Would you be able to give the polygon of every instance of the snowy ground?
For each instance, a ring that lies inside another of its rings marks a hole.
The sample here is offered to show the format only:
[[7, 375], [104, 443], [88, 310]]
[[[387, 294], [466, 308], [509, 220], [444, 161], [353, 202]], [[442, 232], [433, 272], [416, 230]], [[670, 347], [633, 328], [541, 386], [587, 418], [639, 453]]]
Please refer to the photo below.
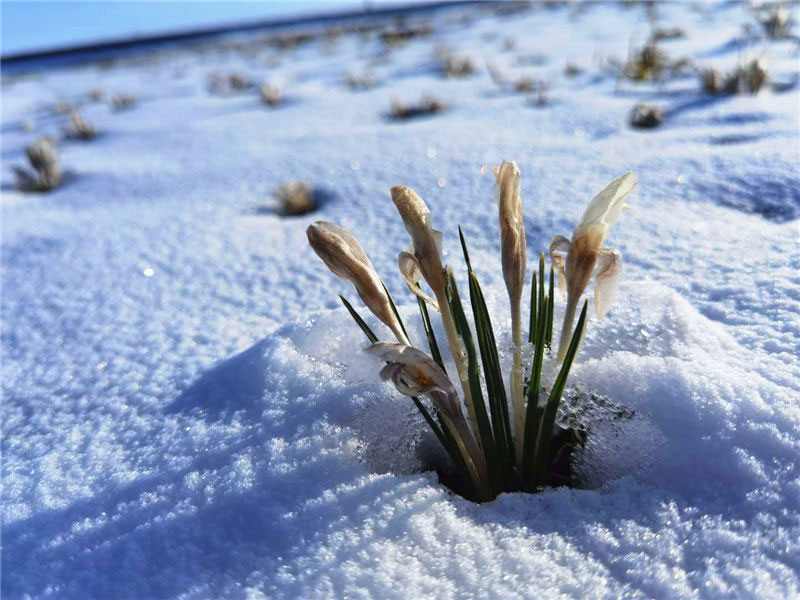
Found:
[[[774, 87], [756, 96], [706, 97], [691, 72], [658, 85], [621, 82], [600, 61], [644, 42], [650, 30], [643, 7], [599, 4], [496, 16], [487, 8], [455, 9], [428, 17], [434, 35], [394, 50], [373, 68], [382, 85], [356, 93], [341, 84], [346, 72], [361, 72], [379, 55], [379, 41], [345, 34], [329, 53], [318, 41], [288, 52], [184, 48], [98, 65], [42, 71], [25, 78], [3, 75], [2, 168], [2, 595], [9, 600], [27, 598], [787, 598], [800, 596], [800, 292], [797, 47], [793, 41], [735, 40], [753, 17], [745, 5], [689, 3], [658, 6], [659, 25], [683, 27], [688, 38], [662, 44], [671, 56], [729, 69], [750, 52], [769, 57]], [[604, 322], [593, 321], [573, 381], [634, 415], [620, 423], [598, 412], [578, 465], [590, 489], [552, 489], [537, 495], [509, 494], [480, 507], [452, 495], [420, 461], [434, 446], [409, 401], [376, 381], [377, 364], [361, 354], [362, 336], [338, 303], [337, 294], [356, 295], [331, 275], [306, 246], [305, 227], [318, 218], [337, 222], [355, 231], [411, 321], [415, 309], [396, 272], [396, 256], [409, 242], [387, 192], [399, 182], [415, 188], [430, 204], [450, 263], [463, 275], [455, 225], [464, 226], [504, 344], [508, 344], [492, 177], [479, 171], [506, 158], [522, 169], [528, 245], [532, 258], [557, 234], [569, 235], [586, 202], [613, 177], [633, 170], [640, 184], [607, 244], [622, 251], [627, 268], [619, 302]], [[102, 132], [96, 141], [60, 143], [68, 183], [49, 195], [14, 192], [11, 169], [35, 135], [57, 134], [66, 121], [49, 108], [60, 98], [78, 102], [97, 86], [139, 95], [137, 107], [115, 113], [104, 103], [85, 103], [80, 112]], [[283, 219], [262, 209], [280, 181], [307, 178], [330, 197], [313, 216]], [[221, 97], [207, 93], [207, 76], [215, 68], [284, 84], [289, 102], [275, 110], [262, 106], [255, 91]], [[482, 62], [550, 80], [550, 102], [541, 108], [495, 88]], [[412, 102], [428, 91], [450, 103], [449, 112], [401, 124], [386, 119], [392, 97]], [[479, 73], [462, 80], [443, 79], [432, 53], [440, 41], [480, 61]], [[639, 101], [659, 102], [668, 112], [663, 127], [649, 132], [627, 126], [628, 111]], [[563, 75], [567, 60], [585, 69], [573, 79]], [[517, 48], [503, 51], [509, 35]]]

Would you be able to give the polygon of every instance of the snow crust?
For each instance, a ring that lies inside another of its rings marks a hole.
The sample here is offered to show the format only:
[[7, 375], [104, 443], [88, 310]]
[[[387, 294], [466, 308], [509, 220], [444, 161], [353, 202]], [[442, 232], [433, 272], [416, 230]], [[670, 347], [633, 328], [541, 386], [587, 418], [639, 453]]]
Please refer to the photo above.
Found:
[[[2, 594], [4, 598], [790, 598], [800, 596], [800, 291], [797, 55], [792, 41], [732, 43], [752, 17], [744, 6], [725, 3], [658, 5], [659, 24], [684, 28], [688, 38], [663, 43], [670, 55], [730, 70], [747, 51], [769, 56], [773, 81], [783, 85], [755, 96], [707, 97], [689, 74], [659, 85], [619, 82], [598, 56], [626, 56], [630, 40], [643, 44], [649, 30], [643, 10], [602, 3], [497, 17], [486, 7], [448, 10], [429, 18], [435, 34], [395, 50], [374, 68], [381, 86], [354, 94], [340, 80], [375, 58], [380, 44], [345, 34], [330, 55], [313, 42], [267, 64], [274, 51], [170, 50], [118, 62], [3, 77], [2, 222]], [[508, 348], [507, 308], [500, 266], [493, 179], [479, 169], [507, 158], [519, 162], [531, 262], [555, 234], [569, 235], [588, 200], [614, 177], [633, 170], [640, 184], [606, 244], [621, 250], [626, 270], [618, 302], [604, 321], [593, 320], [571, 384], [624, 410], [624, 419], [599, 409], [588, 422], [591, 434], [576, 463], [588, 489], [551, 489], [536, 495], [508, 494], [479, 507], [451, 494], [427, 467], [440, 451], [410, 402], [377, 380], [378, 364], [360, 351], [366, 342], [336, 298], [357, 296], [331, 275], [306, 246], [304, 228], [315, 219], [332, 220], [354, 231], [400, 305], [413, 340], [425, 347], [414, 304], [396, 271], [396, 256], [409, 242], [387, 192], [392, 185], [408, 184], [426, 199], [445, 238], [446, 259], [464, 282], [455, 224], [462, 224], [502, 342]], [[61, 97], [76, 102], [98, 86], [139, 95], [137, 107], [115, 113], [102, 104], [81, 105], [81, 112], [102, 134], [92, 143], [61, 142], [62, 166], [73, 174], [63, 188], [42, 197], [13, 191], [10, 169], [35, 135], [56, 134], [65, 121], [47, 108]], [[465, 80], [444, 80], [437, 72], [432, 48], [440, 41], [479, 60], [551, 80], [550, 103], [542, 108], [497, 90], [484, 70]], [[256, 92], [220, 97], [208, 94], [206, 77], [211, 69], [237, 70], [259, 80], [284, 81], [288, 103], [273, 111], [261, 105]], [[307, 178], [329, 198], [314, 215], [283, 219], [263, 209], [279, 182]], [[430, 91], [452, 105], [442, 115], [398, 124], [385, 118], [392, 98], [414, 101]], [[626, 119], [634, 103], [647, 100], [663, 104], [669, 118], [657, 131], [632, 131]], [[562, 74], [568, 59], [585, 69], [571, 80]], [[503, 52], [504, 37], [514, 36], [517, 49]], [[516, 56], [543, 55], [521, 67]]]

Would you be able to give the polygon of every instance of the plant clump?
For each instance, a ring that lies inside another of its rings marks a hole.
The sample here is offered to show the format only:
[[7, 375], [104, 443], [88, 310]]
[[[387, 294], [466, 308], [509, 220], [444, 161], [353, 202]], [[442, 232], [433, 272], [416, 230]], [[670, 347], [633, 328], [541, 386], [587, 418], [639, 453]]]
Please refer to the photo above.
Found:
[[121, 93], [111, 96], [111, 105], [116, 110], [125, 110], [134, 107], [138, 103], [138, 99], [135, 95], [127, 93]]
[[[513, 364], [504, 376], [491, 315], [472, 264], [463, 232], [458, 230], [467, 271], [468, 291], [462, 296], [453, 270], [443, 263], [442, 233], [434, 228], [431, 212], [421, 197], [405, 185], [391, 188], [391, 198], [411, 239], [411, 248], [398, 254], [398, 268], [409, 290], [416, 296], [428, 351], [413, 343], [389, 293], [357, 239], [346, 229], [325, 221], [316, 222], [306, 230], [310, 246], [334, 274], [352, 283], [365, 306], [391, 331], [396, 341], [381, 340], [345, 297], [339, 297], [370, 343], [366, 351], [385, 362], [379, 376], [411, 399], [449, 456], [458, 478], [450, 487], [467, 498], [481, 503], [509, 491], [538, 491], [547, 485], [574, 484], [569, 465], [572, 448], [581, 443], [583, 432], [556, 425], [560, 402], [587, 325], [587, 300], [576, 313], [583, 293], [594, 274], [596, 312], [601, 318], [611, 306], [621, 272], [620, 252], [601, 247], [608, 230], [626, 207], [623, 201], [637, 183], [632, 173], [614, 180], [590, 202], [571, 239], [556, 235], [551, 243], [549, 277], [542, 252], [532, 274], [527, 319], [523, 313], [528, 252], [523, 218], [519, 168], [511, 161], [492, 169], [496, 178], [502, 273], [509, 299]], [[567, 301], [560, 340], [553, 336], [556, 271]], [[431, 322], [432, 310], [439, 313], [448, 346], [440, 345]], [[449, 377], [441, 350], [449, 350], [457, 376]], [[555, 379], [546, 376], [545, 361], [555, 368]], [[467, 318], [467, 302], [472, 316]]]
[[447, 105], [436, 97], [431, 95], [424, 96], [416, 103], [409, 104], [397, 99], [392, 99], [390, 114], [391, 118], [395, 120], [405, 120], [422, 116], [437, 114], [447, 109]]
[[370, 72], [359, 73], [361, 74], [348, 73], [346, 76], [344, 81], [346, 86], [353, 91], [363, 91], [371, 89], [377, 86], [378, 82], [374, 75]]
[[66, 128], [65, 133], [67, 137], [87, 141], [94, 139], [97, 135], [97, 131], [95, 126], [89, 123], [77, 112], [73, 112], [70, 117], [70, 125]]
[[283, 103], [284, 97], [281, 88], [277, 85], [267, 83], [269, 84], [264, 84], [259, 87], [259, 92], [262, 103], [270, 107], [276, 107]]
[[14, 167], [18, 188], [24, 191], [32, 191], [43, 192], [52, 190], [59, 186], [62, 180], [62, 172], [54, 142], [48, 138], [40, 138], [26, 148], [26, 154], [32, 170], [17, 166]]
[[245, 91], [253, 87], [253, 84], [247, 77], [240, 73], [222, 73], [214, 71], [209, 76], [209, 89], [212, 94], [219, 95], [225, 95]]
[[494, 64], [488, 64], [487, 66], [491, 79], [500, 90], [511, 93], [531, 93], [545, 91], [550, 87], [547, 81], [538, 79], [528, 76], [523, 76], [513, 79], [508, 76], [504, 73]]
[[756, 18], [762, 26], [766, 35], [769, 39], [776, 40], [787, 39], [791, 37], [791, 29], [793, 24], [793, 20], [789, 11], [783, 3], [777, 3], [761, 7], [756, 13]]
[[662, 124], [664, 117], [663, 111], [660, 106], [644, 103], [640, 103], [635, 106], [632, 111], [630, 117], [630, 125], [637, 128], [654, 128]]
[[699, 74], [703, 91], [710, 94], [757, 94], [767, 82], [769, 77], [769, 65], [764, 57], [757, 57], [748, 59], [739, 64], [735, 69], [726, 74], [715, 68], [704, 68], [699, 70]]
[[401, 23], [395, 25], [380, 33], [379, 37], [382, 42], [389, 46], [401, 46], [413, 39], [427, 37], [432, 33], [433, 29], [428, 25], [423, 24], [415, 25], [405, 25]]
[[473, 58], [466, 55], [449, 54], [444, 57], [442, 65], [442, 72], [446, 77], [457, 78], [461, 78], [471, 76], [476, 71], [476, 64]]
[[279, 214], [286, 216], [300, 216], [316, 210], [318, 203], [315, 197], [314, 190], [310, 182], [303, 180], [282, 183], [275, 191], [275, 196], [279, 205]]

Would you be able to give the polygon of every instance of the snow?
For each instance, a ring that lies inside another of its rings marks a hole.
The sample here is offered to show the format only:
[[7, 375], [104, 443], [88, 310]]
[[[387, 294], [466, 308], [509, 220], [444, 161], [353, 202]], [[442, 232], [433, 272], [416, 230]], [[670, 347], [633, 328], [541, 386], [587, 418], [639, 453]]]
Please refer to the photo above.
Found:
[[[113, 64], [43, 70], [27, 77], [3, 76], [2, 269], [2, 593], [4, 598], [709, 598], [788, 598], [800, 596], [800, 291], [797, 56], [795, 41], [732, 42], [752, 17], [744, 5], [657, 5], [661, 24], [685, 28], [688, 38], [662, 44], [671, 55], [730, 70], [747, 53], [768, 55], [773, 80], [789, 90], [767, 89], [757, 96], [712, 98], [701, 94], [694, 74], [656, 85], [619, 82], [597, 57], [625, 57], [631, 40], [641, 45], [649, 32], [644, 9], [604, 3], [496, 17], [488, 7], [454, 8], [427, 16], [436, 32], [398, 49], [374, 69], [382, 86], [355, 94], [340, 83], [346, 72], [363, 70], [380, 45], [348, 34], [326, 55], [316, 41], [267, 64], [273, 49], [254, 54], [181, 48], [119, 60]], [[633, 170], [640, 184], [606, 243], [622, 251], [626, 271], [618, 302], [604, 321], [593, 320], [571, 383], [625, 411], [623, 420], [599, 409], [584, 417], [591, 433], [576, 465], [588, 487], [506, 495], [479, 507], [451, 494], [427, 467], [440, 451], [410, 402], [377, 380], [378, 362], [363, 353], [364, 338], [339, 303], [337, 293], [357, 300], [350, 286], [335, 279], [306, 246], [305, 227], [318, 218], [337, 222], [355, 232], [400, 305], [413, 340], [424, 340], [413, 302], [396, 271], [396, 255], [409, 241], [387, 192], [392, 185], [407, 184], [427, 199], [436, 227], [444, 230], [446, 259], [465, 281], [455, 225], [462, 224], [502, 342], [508, 349], [507, 304], [501, 275], [493, 177], [480, 169], [505, 159], [519, 162], [531, 260], [555, 234], [569, 235], [588, 200], [614, 177]], [[114, 113], [104, 104], [85, 104], [80, 111], [102, 133], [93, 143], [61, 142], [60, 151], [68, 182], [50, 195], [15, 192], [10, 170], [35, 135], [56, 134], [65, 121], [46, 108], [61, 97], [74, 101], [101, 84], [109, 91], [139, 95], [138, 106]], [[443, 80], [436, 71], [432, 48], [442, 40], [476, 59], [551, 80], [550, 105], [533, 107], [521, 96], [498, 92], [485, 70], [463, 80]], [[288, 103], [273, 111], [261, 105], [256, 91], [221, 98], [207, 93], [207, 75], [213, 69], [240, 71], [261, 81], [284, 81]], [[307, 178], [330, 197], [317, 213], [283, 219], [264, 209], [278, 183]], [[430, 91], [452, 105], [446, 113], [404, 123], [386, 119], [392, 97], [413, 101]], [[668, 114], [663, 127], [648, 132], [629, 129], [627, 115], [638, 101], [658, 102]], [[517, 66], [516, 54], [544, 54], [542, 65]], [[570, 80], [562, 74], [568, 59], [586, 70]], [[517, 50], [502, 52], [504, 37], [515, 36]], [[468, 26], [452, 17], [465, 12], [475, 17]]]

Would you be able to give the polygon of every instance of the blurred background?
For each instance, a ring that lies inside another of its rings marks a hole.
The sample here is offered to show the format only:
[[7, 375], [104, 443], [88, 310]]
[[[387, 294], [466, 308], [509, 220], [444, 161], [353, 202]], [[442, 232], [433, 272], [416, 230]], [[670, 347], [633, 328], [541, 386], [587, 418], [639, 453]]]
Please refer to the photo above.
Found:
[[[4, 0], [0, 9], [2, 32], [1, 50], [4, 57], [77, 45], [83, 45], [142, 36], [156, 35], [270, 19], [296, 16], [300, 18], [314, 14], [359, 10], [367, 11], [401, 3], [383, 0], [251, 1], [222, 1], [200, 2], [174, 1], [58, 1]], [[401, 4], [415, 3], [406, 1]]]

